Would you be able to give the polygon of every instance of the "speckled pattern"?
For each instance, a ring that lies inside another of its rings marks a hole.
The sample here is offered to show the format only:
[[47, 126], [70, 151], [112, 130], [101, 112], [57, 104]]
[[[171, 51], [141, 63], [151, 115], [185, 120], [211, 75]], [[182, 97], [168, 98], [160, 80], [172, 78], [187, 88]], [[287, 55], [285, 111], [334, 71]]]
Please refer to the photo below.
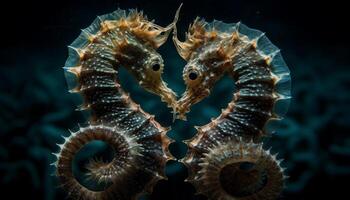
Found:
[[[57, 160], [51, 153], [60, 151], [57, 145], [65, 142], [62, 136], [69, 137], [69, 128], [74, 132], [79, 131], [78, 123], [85, 128], [90, 125], [84, 123], [90, 115], [88, 109], [82, 112], [76, 110], [76, 106], [82, 103], [79, 93], [68, 93], [62, 68], [67, 58], [67, 46], [80, 34], [80, 28], [86, 28], [99, 15], [112, 12], [119, 7], [123, 9], [136, 8], [143, 10], [150, 19], [156, 19], [155, 23], [166, 27], [173, 19], [173, 12], [184, 2], [177, 25], [180, 40], [183, 40], [189, 25], [197, 15], [203, 17], [210, 22], [213, 18], [226, 22], [235, 22], [242, 21], [242, 23], [265, 32], [269, 39], [280, 48], [284, 59], [290, 68], [292, 77], [292, 94], [291, 105], [284, 119], [270, 124], [273, 131], [271, 137], [265, 138], [264, 149], [271, 149], [272, 154], [279, 153], [277, 157], [285, 159], [280, 165], [287, 168], [285, 172], [289, 177], [280, 199], [287, 200], [332, 199], [341, 198], [348, 195], [348, 181], [350, 177], [350, 92], [349, 42], [346, 27], [348, 23], [348, 7], [345, 1], [302, 1], [254, 0], [250, 1], [238, 0], [201, 0], [181, 1], [139, 0], [135, 1], [97, 0], [76, 0], [42, 1], [6, 1], [2, 6], [2, 41], [0, 51], [0, 177], [1, 195], [14, 199], [58, 200], [67, 199], [67, 191], [63, 190], [57, 177], [52, 175], [56, 167], [49, 165]], [[170, 146], [171, 153], [178, 159], [183, 158], [188, 150], [184, 141], [193, 137], [197, 133], [193, 126], [207, 124], [212, 117], [216, 118], [232, 99], [232, 92], [235, 88], [233, 79], [225, 75], [213, 89], [209, 97], [191, 107], [191, 112], [187, 113], [188, 121], [172, 120], [172, 114], [165, 104], [159, 101], [159, 97], [147, 92], [139, 86], [138, 81], [122, 67], [118, 73], [122, 87], [143, 110], [154, 115], [156, 120], [164, 127], [171, 126], [168, 136], [175, 140]], [[142, 196], [140, 200], [207, 200], [203, 195], [195, 195], [196, 191], [192, 184], [183, 181], [188, 177], [187, 167], [177, 161], [168, 161], [166, 167], [167, 180], [158, 181], [151, 195]], [[176, 93], [180, 94], [186, 89], [182, 79], [182, 70], [185, 62], [177, 53], [170, 39], [157, 50], [164, 58], [164, 69], [163, 78]], [[108, 145], [95, 141], [86, 145], [76, 156], [73, 163], [74, 176], [87, 187], [94, 188], [91, 182], [85, 182], [86, 166], [90, 158], [102, 158], [107, 162], [110, 150]]]
[[[58, 159], [54, 164], [57, 169], [57, 174], [64, 188], [69, 192], [69, 196], [79, 199], [135, 199], [141, 194], [152, 191], [154, 184], [159, 180], [165, 178], [165, 163], [172, 158], [168, 150], [168, 146], [171, 142], [166, 135], [168, 129], [163, 127], [149, 114], [143, 111], [139, 105], [132, 101], [130, 97], [121, 87], [118, 80], [118, 70], [122, 65], [139, 80], [139, 84], [149, 91], [158, 95], [171, 106], [175, 94], [166, 85], [161, 79], [162, 57], [155, 51], [166, 39], [173, 24], [166, 28], [161, 28], [146, 20], [142, 13], [132, 10], [127, 12], [123, 10], [118, 10], [112, 13], [98, 17], [89, 27], [83, 30], [81, 34], [69, 47], [70, 53], [65, 66], [67, 81], [70, 87], [70, 92], [80, 94], [83, 98], [83, 103], [78, 110], [91, 110], [91, 115], [88, 126], [81, 129], [65, 139], [64, 143], [59, 145], [60, 151], [54, 154]], [[93, 140], [101, 140], [108, 144], [115, 152], [114, 158], [110, 162], [91, 160], [87, 167], [87, 176], [98, 183], [110, 184], [101, 191], [95, 191], [86, 187], [77, 181], [72, 172], [73, 159], [80, 149]]]
[[[282, 115], [281, 110], [286, 111], [290, 97], [290, 79], [289, 70], [282, 58], [278, 48], [273, 45], [262, 32], [249, 28], [241, 23], [229, 24], [214, 20], [211, 24], [197, 18], [190, 27], [185, 42], [178, 40], [175, 32], [173, 39], [179, 53], [187, 62], [183, 71], [183, 75], [187, 88], [179, 100], [177, 109], [180, 119], [186, 119], [185, 114], [190, 111], [190, 107], [207, 97], [216, 83], [222, 78], [224, 74], [228, 74], [234, 79], [236, 87], [232, 101], [228, 104], [227, 108], [222, 110], [221, 115], [204, 126], [196, 127], [198, 131], [194, 137], [186, 142], [190, 150], [182, 161], [188, 167], [190, 176], [187, 180], [196, 186], [197, 192], [205, 195], [212, 200], [264, 199], [273, 200], [279, 196], [283, 187], [284, 171], [280, 166], [280, 161], [276, 161], [276, 155], [270, 155], [269, 151], [262, 150], [261, 137], [266, 136], [265, 125], [272, 120], [281, 119]], [[232, 169], [225, 173], [226, 179], [237, 179], [233, 186], [226, 187], [224, 182], [220, 179], [220, 175], [226, 167], [232, 164], [243, 165], [244, 161], [254, 165], [250, 171], [259, 171], [258, 176], [256, 173]], [[281, 108], [275, 108], [277, 101], [285, 101]], [[260, 177], [250, 180], [255, 176]], [[256, 187], [249, 187], [256, 184]], [[240, 142], [231, 142], [236, 140]]]

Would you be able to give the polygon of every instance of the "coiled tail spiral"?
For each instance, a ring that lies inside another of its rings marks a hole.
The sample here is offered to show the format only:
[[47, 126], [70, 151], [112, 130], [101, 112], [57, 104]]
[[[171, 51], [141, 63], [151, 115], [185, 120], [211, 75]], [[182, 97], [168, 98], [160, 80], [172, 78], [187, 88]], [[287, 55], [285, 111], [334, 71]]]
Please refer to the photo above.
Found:
[[187, 180], [193, 184], [196, 188], [197, 192], [205, 195], [212, 200], [254, 200], [258, 199], [271, 200], [276, 199], [279, 195], [283, 188], [285, 176], [283, 174], [284, 169], [280, 167], [281, 160], [277, 160], [275, 155], [271, 155], [270, 152], [263, 149], [262, 144], [256, 144], [252, 142], [243, 141], [241, 137], [237, 139], [231, 139], [227, 141], [219, 141], [210, 148], [204, 154], [192, 154], [192, 156], [182, 160], [188, 167], [191, 174]]
[[[70, 196], [74, 198], [91, 200], [96, 199], [132, 199], [144, 192], [150, 192], [157, 181], [165, 178], [164, 170], [166, 161], [171, 157], [162, 154], [170, 141], [164, 138], [165, 134], [159, 135], [138, 136], [119, 129], [105, 126], [91, 126], [78, 130], [65, 139], [64, 143], [60, 145], [60, 151], [56, 154], [57, 160], [55, 163], [57, 175], [61, 182], [63, 187], [68, 191]], [[103, 141], [111, 147], [115, 152], [112, 161], [107, 163], [93, 160], [87, 166], [88, 171], [87, 176], [98, 183], [108, 183], [109, 185], [104, 191], [93, 191], [80, 184], [73, 174], [72, 168], [73, 160], [80, 149], [90, 142], [96, 140]]]

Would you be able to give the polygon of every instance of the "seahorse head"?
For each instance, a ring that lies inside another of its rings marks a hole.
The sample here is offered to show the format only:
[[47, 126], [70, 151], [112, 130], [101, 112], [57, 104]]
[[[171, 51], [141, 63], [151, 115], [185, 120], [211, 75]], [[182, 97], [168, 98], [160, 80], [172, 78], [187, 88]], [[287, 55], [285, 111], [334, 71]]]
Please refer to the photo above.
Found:
[[116, 21], [105, 21], [104, 23], [107, 29], [119, 30], [113, 42], [115, 43], [117, 48], [116, 53], [117, 60], [136, 78], [141, 87], [152, 93], [160, 96], [162, 100], [167, 103], [170, 107], [175, 107], [176, 95], [167, 85], [162, 78], [164, 63], [161, 55], [156, 50], [163, 44], [164, 44], [176, 23], [178, 12], [173, 22], [166, 27], [162, 27], [153, 23], [153, 21], [149, 21], [141, 12], [131, 11], [131, 13], [126, 17]]
[[185, 42], [180, 42], [175, 35], [176, 30], [173, 39], [176, 47], [181, 57], [185, 59], [187, 63], [183, 71], [183, 76], [186, 86], [186, 90], [178, 101], [177, 106], [178, 119], [186, 119], [185, 115], [189, 110], [192, 105], [200, 101], [209, 95], [211, 90], [215, 84], [227, 71], [231, 65], [231, 58], [229, 50], [229, 46], [232, 40], [230, 37], [224, 37], [213, 28], [207, 27], [208, 23], [197, 18], [190, 27]]
[[167, 85], [162, 79], [162, 75], [164, 67], [164, 63], [161, 55], [151, 46], [145, 45], [133, 39], [129, 38], [126, 43], [119, 46], [120, 50], [119, 51], [120, 54], [118, 60], [121, 60], [127, 69], [136, 79], [140, 85], [142, 87], [148, 91], [158, 95], [162, 98], [163, 102], [164, 101], [170, 105], [173, 105], [176, 100], [176, 95]]

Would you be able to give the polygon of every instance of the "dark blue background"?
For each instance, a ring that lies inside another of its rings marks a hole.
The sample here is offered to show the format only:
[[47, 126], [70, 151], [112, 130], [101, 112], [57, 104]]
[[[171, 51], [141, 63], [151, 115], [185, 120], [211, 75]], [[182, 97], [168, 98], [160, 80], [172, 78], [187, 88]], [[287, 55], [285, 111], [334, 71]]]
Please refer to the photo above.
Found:
[[[287, 173], [290, 177], [282, 199], [313, 199], [319, 197], [335, 199], [347, 194], [348, 182], [350, 175], [350, 124], [349, 87], [350, 79], [348, 38], [350, 34], [347, 30], [349, 16], [346, 6], [337, 1], [329, 1], [325, 3], [309, 1], [237, 1], [204, 0], [184, 2], [178, 27], [182, 39], [190, 22], [198, 15], [210, 20], [215, 19], [231, 22], [241, 21], [250, 27], [264, 31], [273, 43], [281, 49], [286, 62], [291, 70], [293, 99], [288, 113], [285, 119], [274, 126], [276, 133], [266, 144], [266, 148], [272, 146], [272, 152], [279, 152], [279, 157], [286, 159], [282, 166], [287, 167]], [[95, 16], [111, 12], [118, 7], [123, 9], [138, 8], [142, 10], [159, 24], [165, 26], [173, 20], [174, 12], [181, 2], [173, 1], [165, 1], [131, 0], [127, 1], [105, 0], [79, 0], [75, 1], [62, 0], [39, 2], [20, 2], [14, 1], [2, 6], [1, 16], [0, 71], [0, 199], [62, 199], [67, 196], [61, 189], [57, 189], [58, 181], [49, 175], [54, 171], [49, 165], [54, 159], [50, 152], [59, 150], [55, 143], [62, 143], [61, 135], [68, 135], [68, 129], [75, 129], [86, 120], [83, 114], [74, 110], [79, 99], [68, 93], [62, 68], [67, 56], [67, 46], [78, 36], [81, 28], [85, 28], [94, 20]], [[188, 122], [177, 121], [172, 125], [170, 112], [157, 97], [143, 91], [127, 73], [122, 72], [122, 84], [131, 94], [132, 98], [164, 125], [173, 127], [168, 135], [178, 141], [171, 145], [171, 150], [177, 158], [183, 157], [187, 149], [181, 141], [192, 137], [195, 133], [193, 126], [207, 123], [210, 118], [218, 115], [232, 97], [233, 83], [227, 77], [218, 84], [212, 96], [195, 106], [188, 117]], [[185, 167], [177, 162], [169, 162], [167, 167], [168, 181], [160, 181], [153, 193], [145, 198], [156, 199], [204, 199], [194, 196], [194, 188], [189, 184], [183, 182], [187, 175]], [[166, 64], [164, 78], [177, 93], [181, 94], [184, 90], [181, 73], [185, 63], [177, 54], [170, 39], [160, 50]], [[97, 143], [85, 150], [85, 156], [97, 153], [104, 150], [104, 146]], [[2, 197], [9, 194], [13, 197]]]

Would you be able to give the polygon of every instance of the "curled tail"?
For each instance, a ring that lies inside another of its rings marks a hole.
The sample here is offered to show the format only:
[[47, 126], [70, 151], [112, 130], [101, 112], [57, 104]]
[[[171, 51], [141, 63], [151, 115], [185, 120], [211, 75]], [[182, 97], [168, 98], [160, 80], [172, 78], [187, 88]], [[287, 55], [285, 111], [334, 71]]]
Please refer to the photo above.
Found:
[[72, 168], [73, 159], [80, 149], [90, 142], [96, 140], [103, 141], [112, 147], [115, 151], [115, 155], [113, 159], [110, 163], [101, 163], [102, 166], [89, 168], [89, 174], [90, 178], [94, 179], [98, 182], [102, 182], [115, 184], [120, 181], [126, 178], [129, 170], [134, 170], [135, 166], [135, 162], [143, 149], [136, 142], [135, 138], [131, 137], [117, 129], [103, 126], [91, 126], [86, 128], [82, 128], [78, 131], [73, 133], [65, 139], [64, 143], [60, 145], [60, 151], [56, 154], [57, 160], [55, 164], [57, 169], [56, 173], [61, 182], [62, 186], [67, 189], [70, 195], [74, 197], [86, 199], [104, 199], [113, 193], [109, 190], [103, 191], [94, 191], [87, 188], [80, 184], [73, 175]]
[[[73, 133], [65, 139], [64, 143], [59, 145], [60, 151], [54, 154], [58, 160], [54, 163], [56, 167], [56, 173], [63, 187], [68, 191], [70, 196], [74, 198], [91, 200], [100, 199], [133, 199], [138, 197], [142, 192], [150, 192], [157, 181], [165, 178], [164, 170], [165, 162], [170, 158], [164, 155], [162, 145], [167, 146], [169, 142], [165, 137], [164, 133], [158, 135], [155, 131], [151, 134], [142, 137], [129, 133], [123, 131], [119, 129], [100, 125], [96, 126], [92, 125]], [[102, 182], [110, 185], [104, 191], [94, 191], [80, 184], [74, 176], [72, 170], [72, 163], [74, 158], [81, 148], [90, 142], [96, 140], [104, 141], [115, 151], [113, 159], [109, 163], [92, 161], [87, 168], [89, 172], [87, 174], [89, 178], [99, 183]]]
[[269, 151], [263, 150], [262, 145], [244, 141], [240, 138], [230, 139], [218, 142], [211, 148], [196, 162], [189, 162], [186, 159], [184, 163], [190, 168], [196, 168], [200, 169], [195, 174], [191, 174], [187, 180], [194, 184], [198, 192], [208, 196], [208, 198], [213, 200], [220, 199], [244, 200], [257, 199], [272, 200], [279, 196], [284, 184], [283, 182], [285, 178], [283, 174], [283, 170], [280, 166], [281, 160], [277, 160], [277, 155], [271, 155]]

